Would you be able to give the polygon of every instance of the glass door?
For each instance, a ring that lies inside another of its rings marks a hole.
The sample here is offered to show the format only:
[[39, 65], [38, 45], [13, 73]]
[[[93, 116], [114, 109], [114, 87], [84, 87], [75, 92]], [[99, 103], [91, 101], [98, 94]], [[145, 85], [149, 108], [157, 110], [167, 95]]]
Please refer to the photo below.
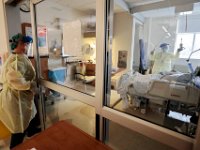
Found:
[[[38, 100], [41, 122], [44, 129], [49, 127], [57, 121], [64, 120], [71, 123], [87, 133], [93, 136], [107, 144], [114, 149], [162, 149], [199, 150], [200, 133], [198, 120], [199, 110], [199, 88], [189, 85], [185, 88], [185, 83], [169, 82], [168, 76], [165, 76], [164, 83], [160, 76], [151, 82], [155, 89], [148, 89], [149, 85], [147, 81], [153, 76], [148, 69], [151, 62], [150, 54], [154, 54], [162, 48], [161, 44], [167, 45], [170, 44], [170, 52], [175, 54], [177, 49], [177, 42], [171, 38], [177, 35], [181, 35], [185, 28], [180, 25], [176, 27], [179, 19], [184, 23], [185, 18], [198, 18], [198, 14], [197, 10], [193, 15], [197, 16], [172, 16], [176, 6], [191, 4], [191, 2], [178, 0], [174, 3], [170, 1], [156, 1], [155, 4], [135, 2], [127, 0], [55, 0], [30, 0], [30, 9], [31, 19], [26, 19], [27, 13], [21, 16], [25, 22], [24, 31], [33, 37], [33, 48], [29, 55], [36, 67], [38, 83], [40, 90], [40, 96]], [[184, 66], [180, 66], [180, 60], [179, 64], [175, 64], [172, 68], [179, 69], [175, 71], [188, 71]], [[9, 45], [7, 40], [3, 45]], [[193, 7], [196, 10], [198, 3]], [[161, 9], [157, 6], [162, 6], [165, 8]], [[181, 26], [181, 30], [176, 29]], [[197, 27], [194, 32], [198, 31]], [[5, 9], [5, 5], [1, 8]]]
[[[170, 70], [164, 70], [165, 68], [156, 73], [151, 72], [151, 63], [153, 57], [162, 51], [163, 45], [169, 46], [169, 51], [163, 53], [170, 56], [169, 59], [173, 58], [178, 60], [179, 51], [174, 48], [174, 42], [177, 25], [177, 14], [171, 14], [175, 8], [168, 7], [161, 9], [155, 9], [151, 4], [152, 8], [144, 8], [149, 4], [132, 7], [133, 14], [125, 10], [119, 10], [117, 6], [118, 0], [107, 0], [106, 29], [106, 43], [105, 56], [106, 62], [105, 66], [106, 70], [105, 89], [105, 102], [102, 111], [102, 116], [104, 117], [106, 142], [114, 148], [119, 143], [116, 141], [120, 139], [121, 149], [133, 149], [138, 144], [134, 136], [132, 140], [133, 143], [129, 144], [129, 139], [124, 137], [129, 137], [128, 131], [126, 134], [124, 126], [142, 135], [141, 139], [145, 138], [154, 140], [150, 143], [154, 143], [152, 149], [155, 149], [160, 146], [164, 149], [193, 149], [194, 140], [198, 135], [199, 98], [200, 91], [191, 81], [191, 77], [185, 84], [182, 80], [168, 79], [177, 75], [192, 75], [189, 73], [174, 71], [173, 68], [174, 62], [170, 59]], [[155, 56], [161, 60], [159, 67], [168, 61], [162, 52], [163, 57]], [[145, 150], [145, 144], [140, 147]], [[120, 129], [125, 131], [119, 134]], [[157, 63], [154, 58], [154, 66]], [[136, 137], [136, 133], [132, 133]], [[123, 128], [117, 125], [120, 124]], [[139, 11], [137, 14], [135, 10]], [[119, 137], [123, 136], [125, 139]], [[190, 98], [194, 96], [196, 98]], [[179, 85], [181, 85], [181, 90]], [[160, 145], [161, 143], [165, 145]]]
[[34, 43], [34, 51], [33, 56], [36, 62], [38, 77], [40, 84], [41, 95], [40, 100], [42, 105], [41, 112], [43, 120], [43, 124], [46, 128], [57, 122], [57, 121], [64, 120], [73, 124], [94, 137], [96, 136], [96, 128], [95, 124], [96, 120], [96, 110], [97, 96], [101, 94], [96, 90], [99, 85], [98, 77], [97, 73], [98, 59], [96, 54], [99, 49], [97, 45], [97, 38], [99, 38], [97, 32], [98, 28], [96, 24], [97, 20], [97, 9], [98, 1], [92, 0], [77, 1], [63, 0], [56, 1], [52, 0], [46, 0], [42, 1], [34, 1], [31, 4], [32, 15], [34, 19], [32, 20]]
[[[164, 40], [168, 42], [174, 42], [167, 37], [175, 33], [169, 29], [174, 28], [177, 22], [176, 18], [167, 18], [167, 21], [156, 22], [157, 18], [153, 17], [148, 18], [149, 12], [141, 12], [147, 10], [140, 6], [137, 7], [129, 1], [113, 0], [81, 0], [77, 1], [65, 0], [48, 0], [40, 1], [36, 0], [31, 3], [34, 44], [38, 76], [40, 84], [42, 109], [44, 118], [44, 123], [47, 127], [59, 120], [64, 119], [79, 127], [87, 133], [96, 137], [115, 149], [133, 149], [142, 141], [148, 142], [140, 146], [141, 149], [148, 147], [154, 148], [190, 150], [195, 145], [198, 150], [198, 144], [195, 144], [199, 137], [198, 123], [191, 122], [191, 118], [198, 108], [199, 101], [197, 97], [189, 97], [191, 101], [187, 102], [185, 97], [177, 98], [177, 92], [174, 84], [168, 86], [167, 91], [172, 92], [171, 96], [166, 99], [158, 95], [158, 100], [154, 94], [162, 94], [156, 91], [164, 90], [154, 83], [158, 90], [152, 92], [154, 97], [146, 97], [145, 93], [137, 95], [135, 90], [141, 89], [143, 93], [149, 85], [145, 82], [146, 78], [143, 74], [147, 73], [152, 47], [152, 42], [154, 48], [165, 41], [154, 41], [155, 34], [154, 30], [159, 29], [163, 30], [160, 39]], [[145, 17], [139, 20], [144, 22], [137, 24], [135, 10], [140, 11]], [[139, 78], [140, 74], [143, 78], [139, 81], [144, 81], [145, 86], [140, 83], [135, 84], [135, 77]], [[198, 89], [191, 87], [190, 91], [197, 95]], [[158, 27], [161, 23], [169, 22], [170, 19], [170, 23], [169, 28], [165, 24]], [[170, 3], [168, 2], [159, 2], [165, 6]], [[175, 90], [169, 90], [169, 86], [173, 88]], [[154, 10], [153, 3], [150, 8]], [[139, 73], [136, 72], [135, 63]], [[133, 88], [140, 85], [143, 87]], [[163, 28], [167, 29], [167, 33]]]
[[95, 95], [95, 83], [96, 75], [95, 71], [96, 65], [96, 1], [89, 1], [73, 2], [65, 0], [67, 1], [43, 1], [36, 5], [35, 6], [36, 17], [37, 33], [37, 44], [39, 56], [40, 57], [41, 69], [40, 78], [45, 80], [68, 88], [94, 97]]

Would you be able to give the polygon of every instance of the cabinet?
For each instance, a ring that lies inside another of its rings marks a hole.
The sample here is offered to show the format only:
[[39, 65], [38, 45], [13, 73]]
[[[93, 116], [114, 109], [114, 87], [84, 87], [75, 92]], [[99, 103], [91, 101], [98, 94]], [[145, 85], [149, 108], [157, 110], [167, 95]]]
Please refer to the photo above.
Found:
[[84, 64], [86, 68], [85, 75], [86, 76], [95, 76], [95, 68], [96, 64], [86, 63]]
[[[41, 67], [40, 65], [41, 69], [41, 74], [43, 78], [43, 79], [48, 80], [48, 62], [49, 56], [42, 56], [40, 57]], [[35, 64], [36, 66], [34, 57], [29, 57], [29, 58], [32, 63], [32, 64], [34, 67], [35, 69]]]

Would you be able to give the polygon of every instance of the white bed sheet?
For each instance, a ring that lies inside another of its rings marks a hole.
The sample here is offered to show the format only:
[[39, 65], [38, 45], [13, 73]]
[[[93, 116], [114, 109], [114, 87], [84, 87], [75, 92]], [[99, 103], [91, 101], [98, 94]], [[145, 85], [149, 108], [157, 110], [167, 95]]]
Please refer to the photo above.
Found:
[[151, 76], [142, 75], [138, 73], [134, 74], [130, 72], [122, 76], [119, 82], [119, 86], [117, 90], [123, 100], [127, 103], [128, 101], [128, 94], [132, 97], [137, 96], [141, 96], [146, 97], [150, 99], [165, 100], [175, 100], [186, 103], [193, 104], [198, 104], [200, 97], [200, 89], [199, 89], [194, 86], [190, 84], [186, 84], [178, 82], [173, 81], [169, 81], [161, 79], [159, 81], [159, 76], [155, 75]]

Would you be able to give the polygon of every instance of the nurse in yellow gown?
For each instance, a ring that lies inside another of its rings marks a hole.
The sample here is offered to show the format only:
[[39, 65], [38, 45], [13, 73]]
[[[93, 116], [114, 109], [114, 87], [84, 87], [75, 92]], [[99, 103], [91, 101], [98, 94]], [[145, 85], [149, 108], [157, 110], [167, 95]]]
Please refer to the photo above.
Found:
[[172, 71], [172, 61], [177, 58], [179, 57], [179, 50], [176, 54], [170, 53], [169, 52], [169, 44], [165, 43], [164, 43], [160, 45], [160, 47], [162, 51], [160, 52], [154, 53], [151, 57], [152, 64], [151, 65], [152, 69], [152, 73], [155, 74], [162, 72], [168, 72]]
[[[27, 48], [26, 48], [29, 43], [32, 42], [32, 38], [18, 34], [12, 37], [11, 46], [13, 52], [6, 61], [3, 68], [1, 75], [1, 81], [3, 85], [3, 89], [0, 93], [0, 121], [11, 131], [12, 135], [21, 133], [23, 134], [28, 127], [30, 122], [35, 115], [36, 111], [34, 103], [34, 95], [33, 88], [34, 90], [35, 71], [30, 61], [26, 55], [25, 55]], [[11, 146], [11, 148], [20, 143], [14, 141], [14, 145]], [[23, 137], [21, 141], [23, 141]], [[11, 141], [12, 144], [12, 138]]]

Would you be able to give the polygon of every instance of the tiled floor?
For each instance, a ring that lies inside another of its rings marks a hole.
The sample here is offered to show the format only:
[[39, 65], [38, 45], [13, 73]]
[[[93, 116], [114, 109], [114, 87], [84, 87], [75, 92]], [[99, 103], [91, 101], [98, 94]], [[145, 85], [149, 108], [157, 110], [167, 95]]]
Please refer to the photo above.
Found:
[[[79, 128], [89, 134], [94, 137], [95, 135], [95, 109], [92, 107], [69, 97], [67, 97], [61, 96], [60, 100], [58, 97], [53, 101], [56, 102], [52, 105], [47, 101], [52, 100], [52, 97], [46, 101], [46, 127], [48, 127], [52, 125], [54, 123], [60, 120], [66, 120]], [[0, 142], [0, 150], [9, 150], [9, 143], [10, 139], [8, 139], [4, 141], [2, 139]]]
[[[55, 122], [59, 120], [66, 120], [70, 122], [87, 133], [93, 136], [95, 135], [95, 111], [93, 107], [89, 106], [71, 98], [68, 97], [64, 100], [57, 100], [54, 105], [48, 105], [47, 108], [47, 125], [50, 125]], [[148, 138], [121, 126], [113, 122], [109, 122], [109, 137], [107, 143], [107, 144], [115, 150], [152, 150], [156, 149], [169, 150], [173, 150], [172, 148]], [[110, 102], [112, 106], [120, 96], [115, 92], [117, 91], [112, 91], [112, 96]], [[118, 107], [122, 106], [120, 102], [117, 106], [117, 108], [122, 110], [123, 109]]]
[[[62, 95], [59, 97], [53, 97], [51, 96], [47, 99], [45, 107], [46, 109], [46, 127], [50, 126], [54, 123], [60, 120], [66, 120], [79, 128], [92, 136], [95, 136], [95, 109], [92, 107], [80, 102], [79, 101], [67, 96]], [[125, 128], [118, 125], [112, 122], [110, 122], [109, 127], [109, 139], [107, 143], [114, 149], [119, 150], [133, 150], [131, 149], [138, 150], [153, 150], [158, 148], [164, 150], [172, 150], [172, 148], [168, 147], [167, 146], [160, 143], [154, 141], [137, 133]], [[112, 96], [110, 102], [112, 106], [120, 96], [115, 92], [117, 91], [112, 91]], [[0, 142], [0, 146], [1, 144], [0, 150], [8, 150], [9, 140], [9, 138], [4, 144], [4, 142]], [[120, 110], [121, 103], [120, 103], [115, 106], [119, 108]], [[48, 102], [52, 102], [50, 101], [54, 100], [54, 104], [52, 105]]]
[[93, 136], [95, 136], [95, 109], [92, 107], [83, 103], [79, 102], [79, 101], [69, 97], [65, 97], [64, 99], [56, 100], [55, 101], [54, 105], [49, 105], [47, 99], [46, 112], [46, 127], [47, 127], [60, 120], [66, 120], [84, 131], [89, 134]]

